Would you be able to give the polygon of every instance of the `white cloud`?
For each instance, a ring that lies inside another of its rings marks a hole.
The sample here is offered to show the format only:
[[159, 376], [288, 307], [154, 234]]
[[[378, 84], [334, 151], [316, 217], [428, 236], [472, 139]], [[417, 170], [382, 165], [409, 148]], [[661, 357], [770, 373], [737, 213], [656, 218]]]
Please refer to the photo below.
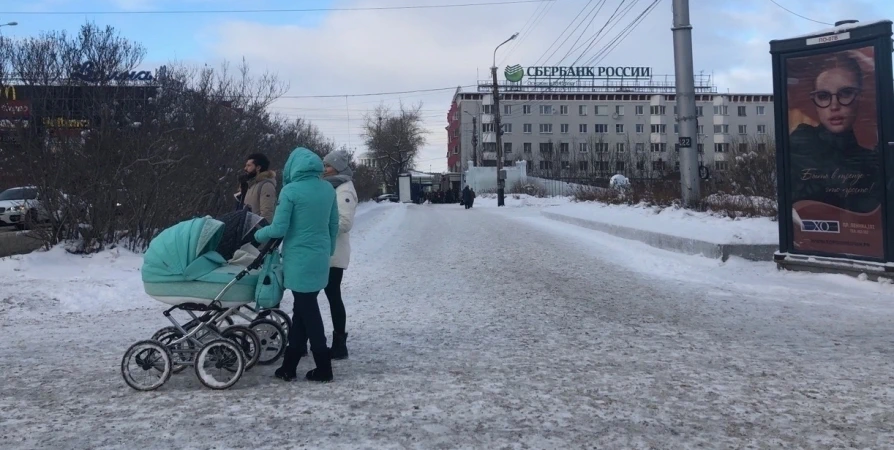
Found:
[[[244, 20], [222, 22], [213, 30], [199, 30], [214, 56], [235, 60], [245, 57], [255, 68], [273, 70], [291, 83], [291, 95], [320, 95], [400, 91], [473, 84], [487, 77], [494, 47], [527, 24], [537, 4], [466, 8], [383, 11], [332, 12], [318, 27], [276, 26]], [[768, 41], [825, 27], [791, 15], [769, 2], [749, 2], [747, 11], [740, 0], [691, 3], [696, 72], [712, 73], [720, 91], [768, 92], [772, 89]], [[428, 145], [420, 156], [419, 169], [446, 169], [446, 117], [453, 91], [437, 93], [398, 95], [328, 99], [284, 99], [276, 105], [279, 112], [308, 117], [339, 142], [361, 149], [362, 114], [382, 101], [387, 104], [424, 102], [424, 112], [430, 132]], [[672, 19], [670, 1], [665, 0], [623, 42], [600, 62], [604, 65], [652, 66], [655, 74], [673, 74]], [[547, 6], [549, 12], [531, 32], [500, 50], [497, 63], [533, 65], [587, 2], [562, 0]], [[857, 0], [844, 3], [827, 0], [786, 0], [783, 5], [822, 22], [854, 17], [865, 21], [880, 17], [882, 7], [871, 0]], [[604, 24], [620, 0], [609, 0], [580, 43]], [[630, 21], [648, 2], [642, 2], [593, 48], [600, 49]], [[371, 0], [343, 0], [334, 6], [377, 6], [382, 3]], [[556, 63], [577, 37], [573, 36], [549, 63]], [[420, 0], [415, 4], [443, 4], [444, 0]], [[576, 54], [563, 62], [570, 63]], [[500, 16], [494, 24], [494, 13]]]

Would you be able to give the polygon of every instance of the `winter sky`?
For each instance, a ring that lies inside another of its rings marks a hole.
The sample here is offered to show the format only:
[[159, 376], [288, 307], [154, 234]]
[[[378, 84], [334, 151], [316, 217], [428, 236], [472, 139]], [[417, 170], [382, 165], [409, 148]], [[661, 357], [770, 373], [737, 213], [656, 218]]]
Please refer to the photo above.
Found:
[[[316, 96], [409, 91], [471, 85], [486, 77], [495, 46], [517, 31], [524, 32], [516, 42], [502, 47], [496, 61], [500, 67], [509, 64], [534, 65], [580, 11], [601, 1], [571, 0], [506, 5], [405, 10], [178, 14], [97, 14], [43, 15], [24, 12], [96, 12], [316, 8], [337, 8], [484, 3], [503, 0], [35, 0], [24, 2], [3, 1], [0, 7], [0, 22], [17, 21], [20, 25], [0, 29], [6, 36], [25, 37], [50, 29], [74, 31], [87, 20], [117, 27], [124, 36], [144, 44], [149, 52], [143, 66], [151, 69], [174, 59], [216, 65], [225, 60], [237, 61], [244, 57], [259, 72], [269, 68], [290, 84], [290, 96]], [[769, 40], [807, 33], [828, 26], [801, 18], [768, 0], [691, 0], [695, 70], [714, 74], [715, 84], [724, 92], [771, 92]], [[433, 92], [340, 98], [285, 98], [276, 103], [274, 110], [288, 116], [308, 118], [335, 141], [362, 152], [363, 115], [380, 103], [390, 105], [423, 103], [423, 116], [429, 132], [428, 143], [417, 160], [418, 170], [446, 170], [446, 121], [453, 90]], [[599, 65], [650, 66], [655, 74], [673, 74], [671, 0], [663, 0]], [[894, 2], [875, 0], [775, 0], [779, 5], [816, 21], [894, 19]], [[590, 50], [593, 55], [647, 7], [651, 0], [625, 0], [634, 8]], [[622, 0], [606, 0], [581, 43], [603, 25]], [[563, 58], [583, 27], [542, 66], [575, 60], [580, 51]]]

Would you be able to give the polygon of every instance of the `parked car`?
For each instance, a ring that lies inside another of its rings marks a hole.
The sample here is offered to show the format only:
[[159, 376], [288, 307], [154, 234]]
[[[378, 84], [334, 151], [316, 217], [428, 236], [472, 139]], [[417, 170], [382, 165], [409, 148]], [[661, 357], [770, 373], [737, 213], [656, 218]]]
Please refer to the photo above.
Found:
[[[41, 202], [40, 195], [37, 188], [33, 186], [27, 186], [25, 187], [16, 187], [8, 189], [0, 193], [0, 225], [14, 225], [20, 229], [24, 229], [31, 224], [49, 222], [51, 218], [51, 214], [47, 207]], [[56, 211], [55, 216], [58, 220], [62, 215], [62, 211]], [[69, 199], [66, 194], [60, 193], [63, 199]]]
[[397, 202], [399, 201], [399, 197], [395, 194], [383, 194], [378, 196], [375, 200], [377, 203], [380, 202], [384, 201]]

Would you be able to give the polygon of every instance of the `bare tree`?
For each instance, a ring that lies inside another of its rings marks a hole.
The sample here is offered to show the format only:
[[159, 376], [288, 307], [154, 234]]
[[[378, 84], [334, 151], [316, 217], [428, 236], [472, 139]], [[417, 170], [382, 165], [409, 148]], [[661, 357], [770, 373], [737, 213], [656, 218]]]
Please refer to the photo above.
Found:
[[366, 145], [376, 162], [376, 166], [380, 172], [383, 181], [389, 190], [396, 191], [400, 174], [414, 168], [414, 161], [420, 149], [425, 145], [427, 132], [423, 126], [421, 113], [422, 103], [408, 108], [401, 105], [398, 111], [394, 112], [384, 106], [377, 107], [375, 111], [365, 117], [364, 134]]

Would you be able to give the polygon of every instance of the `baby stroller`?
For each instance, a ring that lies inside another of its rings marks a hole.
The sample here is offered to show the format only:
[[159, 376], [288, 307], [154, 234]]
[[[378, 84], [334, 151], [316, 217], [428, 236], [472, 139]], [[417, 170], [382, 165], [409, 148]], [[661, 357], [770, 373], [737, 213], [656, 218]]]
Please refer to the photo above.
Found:
[[[283, 294], [281, 261], [278, 248], [282, 240], [274, 239], [260, 246], [251, 239], [255, 231], [267, 224], [262, 218], [246, 211], [236, 211], [218, 220], [207, 217], [188, 220], [166, 229], [152, 241], [144, 257], [142, 276], [145, 291], [150, 297], [172, 306], [162, 313], [174, 325], [157, 331], [150, 339], [137, 342], [128, 349], [122, 360], [121, 372], [126, 383], [134, 389], [144, 391], [154, 390], [163, 385], [172, 375], [192, 366], [201, 383], [210, 389], [226, 389], [234, 385], [244, 373], [256, 364], [271, 364], [283, 356], [288, 336], [278, 321], [286, 314], [272, 308], [278, 307]], [[183, 312], [191, 319], [183, 325], [177, 321], [173, 312]], [[245, 319], [249, 325], [235, 324], [233, 317]], [[241, 258], [226, 258], [236, 256], [240, 249], [243, 254]]]

